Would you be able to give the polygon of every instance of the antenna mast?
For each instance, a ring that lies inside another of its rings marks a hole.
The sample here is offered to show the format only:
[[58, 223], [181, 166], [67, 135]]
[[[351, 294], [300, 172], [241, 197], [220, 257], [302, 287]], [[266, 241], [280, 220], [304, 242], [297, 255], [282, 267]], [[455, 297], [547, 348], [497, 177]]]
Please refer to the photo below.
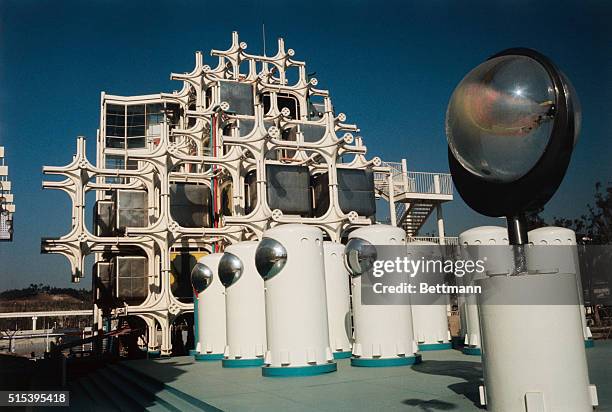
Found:
[[265, 23], [262, 23], [262, 30], [263, 48], [263, 52], [264, 58], [266, 55], [266, 44], [265, 27]]

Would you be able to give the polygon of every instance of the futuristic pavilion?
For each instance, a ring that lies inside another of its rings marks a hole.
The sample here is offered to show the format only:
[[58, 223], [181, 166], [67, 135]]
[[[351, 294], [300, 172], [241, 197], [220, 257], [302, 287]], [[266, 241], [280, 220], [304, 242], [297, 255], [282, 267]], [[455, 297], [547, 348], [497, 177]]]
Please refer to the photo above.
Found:
[[[579, 103], [571, 84], [549, 59], [530, 49], [509, 49], [481, 63], [458, 84], [448, 106], [446, 128], [450, 173], [408, 172], [407, 162], [386, 162], [370, 155], [357, 127], [333, 106], [330, 95], [279, 38], [275, 55], [253, 55], [234, 31], [229, 49], [211, 51], [215, 65], [206, 65], [202, 53], [196, 51], [193, 71], [170, 76], [183, 84], [179, 91], [139, 96], [102, 95], [95, 163], [87, 159], [85, 137], [77, 137], [77, 150], [71, 163], [64, 167], [44, 166], [43, 173], [61, 178], [43, 183], [43, 188], [64, 190], [72, 202], [72, 225], [66, 236], [42, 239], [41, 251], [64, 255], [70, 262], [74, 283], [85, 277], [85, 258], [93, 255], [94, 326], [100, 336], [138, 331], [137, 344], [148, 358], [112, 364], [72, 383], [76, 393], [83, 389], [91, 400], [101, 399], [114, 409], [205, 410], [407, 410], [476, 410], [484, 407], [493, 412], [589, 411], [607, 398], [605, 367], [606, 345], [594, 345], [585, 315], [575, 232], [565, 228], [545, 227], [528, 231], [524, 214], [548, 202], [563, 180], [580, 127]], [[449, 296], [445, 292], [417, 298], [388, 294], [377, 301], [370, 287], [376, 263], [386, 264], [407, 255], [414, 260], [483, 261], [482, 270], [471, 277], [434, 270], [431, 281], [461, 289], [477, 288], [483, 293], [455, 297], [461, 319], [462, 351], [456, 350], [450, 331]], [[453, 199], [454, 186], [471, 209], [486, 216], [507, 218], [507, 227], [485, 226], [468, 229], [455, 238], [445, 237], [442, 204]], [[437, 234], [426, 237], [418, 233], [435, 210]], [[377, 218], [378, 199], [388, 202], [389, 221]], [[93, 209], [93, 223], [85, 214]]]
[[[202, 52], [195, 52], [195, 65], [189, 73], [173, 73], [170, 78], [183, 83], [179, 91], [137, 96], [100, 95], [100, 126], [96, 138], [96, 160], [87, 159], [85, 137], [77, 137], [77, 150], [71, 163], [63, 167], [45, 166], [42, 172], [62, 178], [43, 182], [43, 188], [65, 191], [71, 201], [72, 224], [65, 236], [42, 239], [41, 251], [64, 255], [70, 262], [74, 283], [84, 278], [86, 256], [94, 255], [93, 279], [95, 328], [102, 333], [113, 331], [127, 322], [133, 329], [144, 329], [138, 344], [152, 355], [171, 355], [179, 325], [193, 326], [194, 298], [190, 275], [197, 261], [212, 253], [219, 253], [242, 241], [260, 241], [266, 231], [284, 224], [300, 224], [320, 229], [323, 242], [345, 243], [352, 230], [376, 223], [376, 201], [381, 198], [389, 203], [389, 224], [400, 227], [408, 241], [417, 240], [424, 221], [436, 211], [438, 235], [429, 240], [442, 243], [452, 240], [445, 237], [442, 204], [452, 199], [452, 181], [447, 173], [408, 172], [406, 160], [394, 163], [367, 157], [367, 148], [357, 126], [347, 122], [347, 116], [334, 108], [329, 91], [318, 87], [318, 79], [309, 76], [305, 63], [296, 59], [294, 50], [286, 48], [283, 39], [278, 39], [278, 51], [272, 56], [253, 55], [234, 31], [229, 49], [210, 51], [214, 62], [206, 65]], [[95, 193], [95, 204], [86, 204], [86, 194]], [[194, 348], [198, 339], [190, 335], [187, 345]], [[88, 210], [93, 210], [93, 226], [85, 216]]]

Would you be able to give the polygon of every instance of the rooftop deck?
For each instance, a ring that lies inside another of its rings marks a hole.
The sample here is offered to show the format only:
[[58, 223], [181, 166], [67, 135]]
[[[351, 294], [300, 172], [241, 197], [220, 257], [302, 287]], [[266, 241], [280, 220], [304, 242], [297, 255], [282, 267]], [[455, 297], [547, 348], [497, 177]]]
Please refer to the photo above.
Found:
[[[275, 411], [280, 410], [303, 411], [370, 411], [374, 410], [397, 411], [473, 411], [483, 410], [478, 406], [478, 387], [482, 381], [482, 369], [480, 357], [465, 355], [456, 350], [423, 352], [423, 363], [410, 367], [370, 368], [351, 367], [348, 360], [338, 360], [338, 372], [314, 377], [288, 378], [262, 378], [260, 368], [244, 369], [222, 369], [219, 362], [196, 362], [190, 357], [179, 357], [155, 360], [140, 360], [124, 362], [120, 365], [145, 379], [159, 381], [163, 388], [185, 399], [196, 399], [204, 403], [200, 407], [206, 409], [230, 411]], [[612, 341], [597, 341], [595, 347], [587, 350], [590, 369], [591, 382], [597, 385], [600, 404], [598, 411], [612, 411]]]

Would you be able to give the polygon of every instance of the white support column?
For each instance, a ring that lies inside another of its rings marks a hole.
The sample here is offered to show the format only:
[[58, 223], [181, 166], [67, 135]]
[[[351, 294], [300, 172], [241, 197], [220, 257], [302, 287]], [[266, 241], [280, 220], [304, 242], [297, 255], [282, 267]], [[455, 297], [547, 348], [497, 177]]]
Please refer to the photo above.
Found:
[[35, 316], [32, 316], [32, 330], [35, 331], [37, 330], [37, 318], [39, 317]]
[[410, 190], [408, 176], [407, 163], [406, 159], [402, 159], [401, 164], [402, 169], [402, 173], [403, 191], [405, 192], [409, 192]]
[[160, 350], [162, 356], [167, 356], [171, 355], [172, 351], [171, 334], [171, 326], [168, 318], [164, 318], [163, 322], [160, 322], [161, 328], [161, 337], [162, 341]]
[[[436, 203], [436, 211], [437, 225], [439, 241], [441, 245], [445, 244], [444, 237], [445, 239], [444, 223], [443, 216], [442, 207], [441, 203]], [[436, 174], [433, 176], [434, 180], [434, 192], [439, 195], [441, 192], [440, 176]]]
[[391, 171], [388, 178], [389, 205], [390, 209], [390, 221], [392, 226], [396, 226], [397, 224], [395, 205], [394, 195], [393, 176]]
[[147, 348], [149, 352], [153, 352], [159, 349], [159, 347], [157, 341], [157, 333], [156, 322], [153, 318], [153, 320], [147, 322], [148, 324], [148, 348]]
[[445, 235], [444, 222], [442, 208], [441, 202], [436, 205], [436, 210], [437, 226], [439, 241], [440, 244], [443, 245], [445, 244]]

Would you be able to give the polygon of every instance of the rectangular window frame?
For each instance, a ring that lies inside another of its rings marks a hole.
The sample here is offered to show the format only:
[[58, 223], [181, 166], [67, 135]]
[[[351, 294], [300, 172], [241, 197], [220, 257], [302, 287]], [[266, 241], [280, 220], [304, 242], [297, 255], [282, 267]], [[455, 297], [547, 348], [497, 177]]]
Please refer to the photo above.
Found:
[[[158, 102], [129, 104], [125, 103], [105, 103], [105, 140], [104, 144], [106, 149], [117, 149], [130, 150], [145, 149], [161, 135], [161, 129], [160, 125], [165, 118], [169, 121], [171, 129], [178, 126], [180, 121], [180, 104], [162, 101]], [[168, 115], [168, 110], [172, 111], [174, 115]], [[142, 106], [141, 110], [137, 109]]]

